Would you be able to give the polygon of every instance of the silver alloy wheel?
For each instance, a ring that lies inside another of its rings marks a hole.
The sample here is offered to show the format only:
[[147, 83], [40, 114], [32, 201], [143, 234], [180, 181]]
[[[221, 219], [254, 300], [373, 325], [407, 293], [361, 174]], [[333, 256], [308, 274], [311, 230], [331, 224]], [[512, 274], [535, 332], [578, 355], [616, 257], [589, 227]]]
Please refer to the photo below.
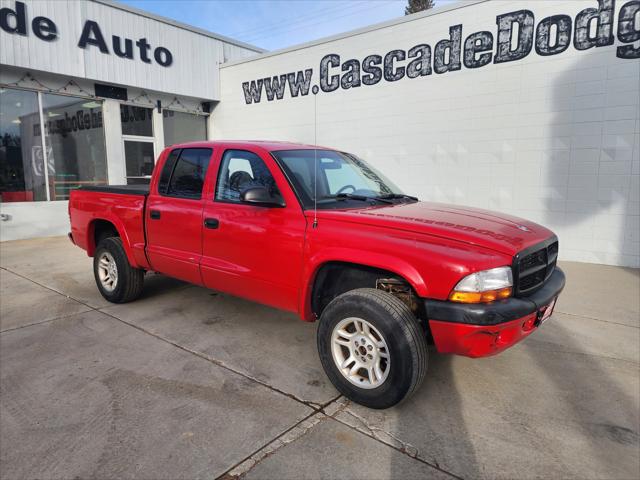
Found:
[[339, 322], [333, 329], [331, 343], [333, 360], [338, 369], [349, 382], [363, 389], [371, 389], [379, 387], [387, 379], [390, 369], [390, 356], [386, 341], [375, 327], [365, 320], [360, 318], [350, 317]]
[[118, 280], [118, 272], [115, 260], [110, 252], [103, 252], [100, 256], [98, 263], [98, 277], [103, 288], [107, 291], [111, 292], [116, 288]]

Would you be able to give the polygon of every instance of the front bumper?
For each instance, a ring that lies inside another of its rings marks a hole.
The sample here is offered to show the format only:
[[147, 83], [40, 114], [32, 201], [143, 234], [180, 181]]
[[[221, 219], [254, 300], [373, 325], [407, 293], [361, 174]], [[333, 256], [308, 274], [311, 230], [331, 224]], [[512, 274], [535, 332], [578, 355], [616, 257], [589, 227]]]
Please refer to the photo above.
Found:
[[480, 357], [494, 355], [512, 346], [530, 334], [539, 326], [542, 316], [546, 309], [561, 292], [565, 285], [565, 276], [561, 269], [556, 267], [554, 272], [542, 288], [530, 296], [521, 298], [512, 298], [485, 304], [466, 304], [435, 300], [425, 299], [425, 307], [431, 331], [437, 350], [441, 353], [450, 353], [473, 357]]

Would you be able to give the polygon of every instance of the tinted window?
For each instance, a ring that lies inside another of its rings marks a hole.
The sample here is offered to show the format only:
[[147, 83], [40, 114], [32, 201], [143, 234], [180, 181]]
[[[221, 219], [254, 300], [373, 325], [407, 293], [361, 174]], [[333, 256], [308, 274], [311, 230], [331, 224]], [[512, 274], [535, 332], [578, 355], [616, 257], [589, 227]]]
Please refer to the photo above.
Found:
[[159, 181], [158, 189], [161, 194], [166, 194], [170, 179], [177, 159], [180, 153], [179, 149], [170, 152], [169, 156], [165, 162]]
[[168, 195], [197, 199], [201, 198], [201, 195], [205, 177], [212, 151], [211, 149], [183, 149], [177, 161], [169, 182], [169, 186], [167, 190]]
[[275, 181], [268, 168], [260, 157], [252, 152], [236, 150], [227, 150], [224, 155], [221, 164], [216, 189], [215, 199], [229, 201], [240, 202], [240, 196], [243, 191], [249, 188], [257, 186], [262, 186], [266, 187], [274, 198], [281, 199], [281, 195], [276, 185]]

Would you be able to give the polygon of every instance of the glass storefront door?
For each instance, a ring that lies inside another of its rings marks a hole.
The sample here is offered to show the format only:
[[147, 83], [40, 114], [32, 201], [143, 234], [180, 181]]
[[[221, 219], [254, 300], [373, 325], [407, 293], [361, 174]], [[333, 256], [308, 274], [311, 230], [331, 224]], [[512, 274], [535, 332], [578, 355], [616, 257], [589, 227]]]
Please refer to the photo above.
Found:
[[149, 108], [127, 105], [122, 104], [120, 108], [122, 131], [123, 137], [127, 184], [149, 184], [155, 163], [153, 119], [153, 109]]
[[124, 144], [126, 171], [127, 184], [149, 184], [155, 163], [154, 147], [153, 140], [131, 140], [125, 139]]
[[46, 182], [42, 146], [42, 139], [35, 126], [40, 124], [40, 118], [37, 93], [28, 91], [6, 88], [0, 88], [0, 199], [4, 202], [47, 201]]

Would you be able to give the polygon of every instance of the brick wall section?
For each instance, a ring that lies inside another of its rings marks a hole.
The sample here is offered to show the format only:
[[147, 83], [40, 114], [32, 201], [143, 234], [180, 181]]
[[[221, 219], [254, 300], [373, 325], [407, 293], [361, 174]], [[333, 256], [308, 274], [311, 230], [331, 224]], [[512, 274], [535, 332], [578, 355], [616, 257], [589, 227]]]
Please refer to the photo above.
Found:
[[[522, 60], [433, 75], [317, 94], [317, 143], [351, 151], [372, 162], [407, 192], [432, 201], [469, 205], [513, 214], [536, 221], [554, 230], [561, 239], [561, 259], [640, 267], [640, 107], [640, 59], [617, 59], [616, 48], [622, 44], [617, 37], [614, 45], [579, 51], [572, 45], [560, 55], [540, 56], [534, 50]], [[496, 16], [523, 9], [532, 10], [536, 23], [550, 15], [565, 14], [574, 19], [583, 8], [598, 8], [598, 1], [568, 1], [551, 2], [491, 1], [467, 5], [405, 22], [224, 67], [221, 71], [221, 101], [214, 111], [212, 137], [266, 139], [314, 142], [314, 94], [292, 98], [287, 90], [283, 99], [246, 104], [241, 83], [254, 79], [314, 68], [311, 85], [318, 85], [319, 62], [326, 54], [338, 53], [343, 61], [398, 49], [408, 50], [419, 43], [435, 44], [449, 35], [449, 26], [463, 24], [462, 42], [472, 32], [487, 30], [497, 39]], [[615, 3], [614, 36], [619, 12], [625, 2]]]

